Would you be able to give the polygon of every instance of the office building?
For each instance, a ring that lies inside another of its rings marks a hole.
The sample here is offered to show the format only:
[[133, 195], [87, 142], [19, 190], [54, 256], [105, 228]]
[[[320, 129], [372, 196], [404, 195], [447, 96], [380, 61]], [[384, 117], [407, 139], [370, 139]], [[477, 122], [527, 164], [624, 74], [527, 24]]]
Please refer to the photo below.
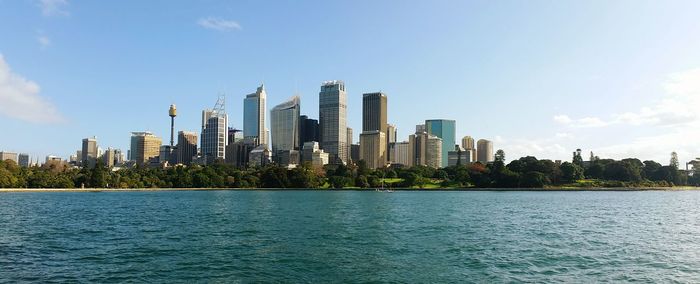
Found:
[[115, 164], [116, 157], [114, 149], [110, 148], [109, 148], [101, 155], [103, 165], [106, 167], [113, 167]]
[[0, 152], [0, 161], [3, 161], [10, 160], [16, 163], [18, 162], [18, 157], [17, 153], [7, 152]]
[[243, 125], [243, 132], [244, 138], [255, 139], [251, 141], [256, 141], [260, 144], [268, 144], [267, 138], [266, 119], [266, 92], [263, 84], [257, 88], [255, 93], [248, 94], [244, 100]]
[[[288, 164], [290, 151], [299, 150], [299, 136], [300, 100], [298, 96], [294, 96], [287, 101], [274, 107], [270, 112], [271, 126], [271, 142], [274, 161], [281, 164]], [[286, 156], [282, 154], [286, 152]], [[298, 160], [294, 163], [297, 164]]]
[[483, 139], [481, 139], [477, 141], [477, 161], [481, 162], [482, 164], [486, 164], [494, 161], [493, 143], [491, 141]]
[[472, 162], [471, 156], [471, 152], [465, 149], [459, 145], [455, 145], [454, 149], [453, 150], [448, 152], [448, 166], [465, 165], [466, 165]]
[[228, 136], [228, 116], [225, 110], [225, 96], [220, 96], [214, 108], [205, 110], [202, 113], [201, 147], [201, 155], [205, 164], [210, 164], [217, 160], [225, 160], [225, 148], [227, 144]]
[[98, 156], [98, 148], [97, 141], [95, 137], [91, 138], [86, 138], [82, 140], [82, 155], [81, 160], [83, 168], [84, 167], [90, 168], [94, 168], [96, 164]]
[[473, 163], [477, 160], [477, 153], [475, 145], [475, 140], [470, 136], [466, 136], [462, 138], [462, 145], [461, 145], [463, 149], [470, 152], [471, 156], [470, 158]]
[[420, 133], [427, 132], [426, 125], [424, 124], [418, 124], [420, 125], [416, 125], [416, 129], [415, 133]]
[[368, 168], [372, 169], [383, 168], [386, 164], [386, 137], [384, 132], [378, 131], [364, 131], [360, 136], [360, 160], [364, 160]]
[[30, 166], [30, 159], [29, 155], [24, 153], [20, 153], [18, 156], [18, 158], [17, 162], [20, 167], [25, 167], [25, 168]]
[[456, 122], [453, 120], [436, 119], [434, 120], [426, 120], [425, 124], [426, 126], [426, 132], [437, 137], [442, 139], [442, 153], [441, 155], [442, 159], [441, 163], [441, 167], [448, 167], [448, 152], [451, 151], [456, 143]]
[[245, 168], [249, 165], [250, 155], [251, 151], [256, 148], [257, 139], [247, 139], [243, 138], [245, 139], [229, 144], [226, 148], [226, 157], [225, 162], [238, 168]]
[[425, 156], [426, 158], [426, 166], [438, 169], [442, 167], [442, 163], [443, 159], [442, 155], [444, 151], [442, 149], [444, 142], [441, 138], [433, 135], [429, 135], [427, 139]]
[[252, 150], [249, 155], [249, 164], [248, 162], [249, 167], [259, 167], [264, 166], [270, 163], [272, 156], [270, 151], [265, 144], [261, 144]]
[[160, 147], [159, 154], [159, 163], [164, 165], [167, 166], [171, 166], [176, 164], [177, 162], [177, 155], [176, 148], [173, 146], [167, 145], [163, 145]]
[[390, 145], [389, 150], [391, 158], [390, 163], [393, 165], [402, 165], [408, 167], [413, 167], [413, 162], [411, 145], [409, 141], [405, 141], [403, 142], [395, 142]]
[[320, 143], [322, 149], [329, 154], [331, 163], [336, 164], [344, 164], [348, 162], [349, 157], [347, 139], [347, 98], [345, 84], [341, 81], [327, 81], [322, 84], [319, 96], [319, 117]]
[[351, 145], [353, 144], [353, 138], [354, 136], [353, 129], [349, 127], [347, 127], [346, 136], [347, 138], [346, 142], [347, 148], [348, 162], [357, 161], [352, 159], [352, 152], [351, 154], [352, 149]]
[[238, 129], [229, 127], [228, 132], [228, 144], [226, 145], [229, 145], [236, 142], [244, 140], [243, 131]]
[[363, 109], [362, 122], [363, 128], [360, 137], [360, 159], [365, 161], [368, 167], [374, 169], [384, 167], [388, 161], [387, 156], [387, 144], [388, 140], [386, 136], [388, 124], [387, 121], [387, 97], [384, 93], [378, 92], [373, 93], [367, 93], [363, 94]]
[[312, 166], [316, 169], [322, 168], [324, 165], [328, 164], [329, 160], [329, 155], [320, 149], [318, 142], [306, 142], [303, 146], [302, 155], [302, 159], [303, 163], [310, 162]]
[[307, 142], [320, 142], [319, 133], [319, 125], [318, 120], [309, 118], [305, 115], [301, 115], [299, 124], [300, 126], [300, 139], [299, 143], [302, 145]]
[[145, 131], [143, 132], [132, 132], [130, 146], [130, 158], [138, 165], [147, 165], [153, 161], [154, 159], [158, 159], [160, 154], [159, 150], [162, 143], [162, 139], [154, 135], [150, 132]]
[[177, 163], [185, 165], [190, 165], [192, 162], [194, 157], [197, 156], [197, 143], [198, 137], [196, 132], [184, 131], [178, 131], [178, 142], [176, 150], [177, 154]]
[[387, 161], [391, 161], [393, 153], [393, 151], [389, 150], [389, 148], [392, 144], [397, 142], [397, 130], [396, 126], [391, 124], [387, 124], [387, 134], [386, 132], [387, 140], [387, 156], [386, 154]]
[[360, 159], [360, 145], [358, 144], [351, 144], [350, 147], [350, 153], [351, 157], [350, 160], [355, 161], [359, 161]]

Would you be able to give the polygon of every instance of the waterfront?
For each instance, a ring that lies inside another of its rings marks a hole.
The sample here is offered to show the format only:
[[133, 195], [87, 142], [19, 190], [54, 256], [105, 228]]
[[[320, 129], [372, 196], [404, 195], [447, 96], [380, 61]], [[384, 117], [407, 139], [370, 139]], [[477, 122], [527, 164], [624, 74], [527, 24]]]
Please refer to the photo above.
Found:
[[638, 281], [652, 283], [676, 281], [700, 283], [700, 191], [661, 192], [404, 192], [386, 193], [347, 191], [144, 191], [140, 192], [35, 192], [0, 193], [0, 281], [78, 282], [162, 282], [208, 280], [227, 282], [345, 282], [355, 280], [386, 282], [502, 282], [515, 281], [556, 282]]

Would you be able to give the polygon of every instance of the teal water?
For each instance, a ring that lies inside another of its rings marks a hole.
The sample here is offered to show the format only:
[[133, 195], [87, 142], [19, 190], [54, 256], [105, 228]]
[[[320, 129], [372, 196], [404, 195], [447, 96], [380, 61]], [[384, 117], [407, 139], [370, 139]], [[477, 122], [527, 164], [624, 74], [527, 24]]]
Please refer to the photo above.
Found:
[[156, 283], [189, 282], [409, 282], [413, 283], [516, 282], [647, 282], [700, 282], [700, 192], [397, 192], [393, 193], [294, 191], [175, 191], [171, 192], [28, 193], [0, 193], [0, 282], [151, 282]]

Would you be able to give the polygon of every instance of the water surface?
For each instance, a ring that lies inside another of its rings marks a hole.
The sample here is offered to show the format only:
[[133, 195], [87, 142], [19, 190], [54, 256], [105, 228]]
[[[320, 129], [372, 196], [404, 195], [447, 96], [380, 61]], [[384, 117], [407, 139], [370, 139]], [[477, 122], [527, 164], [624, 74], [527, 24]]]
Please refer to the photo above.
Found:
[[397, 192], [393, 193], [305, 191], [167, 191], [163, 192], [80, 192], [0, 193], [0, 282], [34, 281], [39, 282], [191, 282], [196, 281], [229, 282], [411, 282], [415, 283], [496, 282], [700, 282], [700, 192]]

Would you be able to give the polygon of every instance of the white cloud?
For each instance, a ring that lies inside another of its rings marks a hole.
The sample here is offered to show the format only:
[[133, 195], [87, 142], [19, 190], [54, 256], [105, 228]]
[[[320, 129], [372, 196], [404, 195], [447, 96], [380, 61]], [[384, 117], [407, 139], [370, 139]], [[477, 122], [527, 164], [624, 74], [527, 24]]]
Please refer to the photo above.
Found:
[[39, 85], [32, 81], [26, 79], [19, 75], [12, 73], [9, 65], [5, 61], [1, 53], [0, 55], [0, 114], [13, 118], [36, 123], [57, 123], [65, 121], [63, 117], [52, 103], [39, 95], [40, 89]]
[[67, 0], [39, 0], [38, 5], [42, 12], [43, 16], [66, 16], [70, 14], [68, 12], [65, 7], [69, 4]]
[[566, 115], [558, 115], [554, 116], [553, 120], [558, 123], [574, 127], [601, 127], [618, 124], [636, 126], [679, 126], [688, 125], [700, 121], [700, 115], [698, 115], [698, 109], [700, 109], [700, 67], [682, 72], [674, 73], [669, 75], [664, 86], [665, 93], [662, 98], [636, 111], [613, 114], [609, 120], [605, 120], [595, 117], [587, 117], [579, 119], [572, 119]]
[[208, 17], [206, 18], [202, 18], [197, 21], [197, 24], [202, 27], [215, 30], [222, 31], [241, 30], [242, 28], [238, 22], [214, 17]]
[[43, 35], [40, 35], [36, 38], [39, 44], [40, 44], [42, 48], [46, 48], [51, 45], [51, 41], [47, 36]]

